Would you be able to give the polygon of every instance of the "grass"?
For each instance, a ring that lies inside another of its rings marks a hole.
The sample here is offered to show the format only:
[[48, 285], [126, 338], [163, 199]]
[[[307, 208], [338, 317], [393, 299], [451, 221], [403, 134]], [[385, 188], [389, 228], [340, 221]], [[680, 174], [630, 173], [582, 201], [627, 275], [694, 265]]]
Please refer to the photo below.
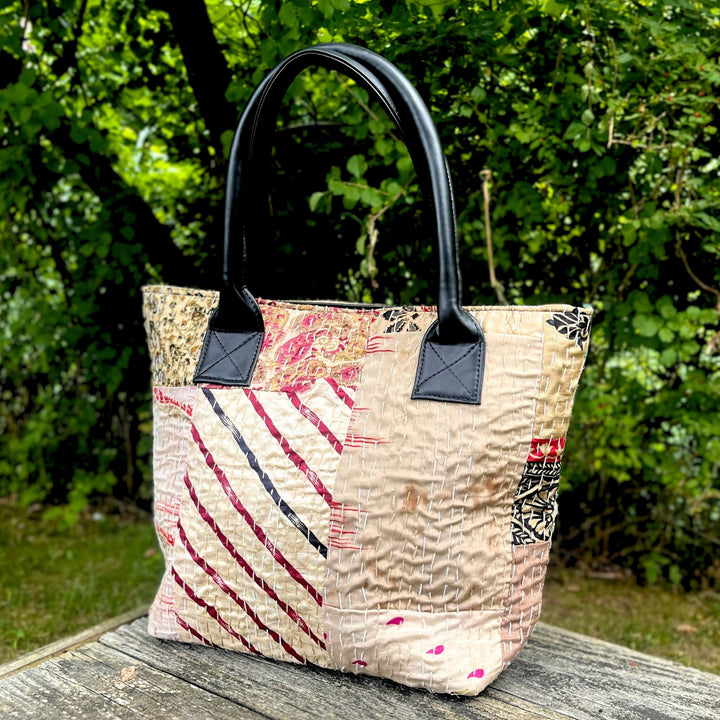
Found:
[[87, 515], [75, 528], [63, 529], [43, 521], [40, 509], [29, 513], [0, 500], [0, 663], [40, 646], [74, 633], [151, 601], [162, 573], [163, 564], [150, 518], [136, 514], [123, 516]]
[[[74, 528], [64, 530], [42, 521], [40, 509], [29, 513], [0, 500], [0, 663], [151, 601], [162, 573], [163, 564], [150, 517], [137, 513], [121, 515], [90, 515]], [[720, 595], [708, 593], [686, 593], [664, 586], [640, 587], [630, 580], [603, 580], [551, 565], [545, 587], [542, 620], [548, 623], [720, 674]]]
[[619, 579], [603, 579], [587, 576], [583, 573], [556, 567], [551, 564], [543, 593], [542, 620], [551, 624], [720, 675], [720, 594], [708, 592], [686, 592], [667, 585], [638, 586], [631, 578]]

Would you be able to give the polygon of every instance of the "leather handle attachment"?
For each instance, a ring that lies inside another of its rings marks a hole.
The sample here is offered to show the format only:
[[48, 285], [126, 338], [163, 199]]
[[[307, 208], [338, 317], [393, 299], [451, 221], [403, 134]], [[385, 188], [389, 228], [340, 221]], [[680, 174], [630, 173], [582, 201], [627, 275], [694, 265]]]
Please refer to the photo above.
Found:
[[313, 46], [296, 52], [277, 65], [255, 90], [241, 117], [231, 151], [226, 202], [223, 277], [219, 305], [210, 320], [194, 381], [248, 387], [262, 345], [264, 326], [259, 306], [246, 286], [248, 236], [257, 204], [254, 200], [262, 175], [261, 168], [269, 150], [277, 112], [288, 87], [301, 71], [312, 65], [334, 69], [356, 81], [381, 103], [402, 134], [423, 185], [432, 212], [439, 264], [438, 317], [423, 338], [412, 398], [480, 404], [485, 352], [484, 338], [479, 323], [460, 306], [460, 281], [456, 253], [456, 228], [450, 178], [434, 124], [425, 105], [414, 87], [397, 68], [379, 55], [363, 48], [345, 43], [331, 43]]

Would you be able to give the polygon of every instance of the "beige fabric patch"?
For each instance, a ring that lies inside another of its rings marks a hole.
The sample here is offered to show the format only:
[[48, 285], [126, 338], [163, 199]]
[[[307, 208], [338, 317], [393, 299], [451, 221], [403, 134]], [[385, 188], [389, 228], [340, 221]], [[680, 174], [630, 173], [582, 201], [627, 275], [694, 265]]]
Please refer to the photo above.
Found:
[[475, 695], [492, 682], [503, 669], [499, 649], [500, 611], [435, 613], [389, 610], [344, 610], [330, 609], [327, 616], [328, 645], [331, 649], [335, 668], [344, 672], [375, 675], [413, 686], [439, 692]]
[[[564, 438], [568, 432], [573, 402], [579, 380], [584, 366], [588, 348], [587, 340], [581, 344], [577, 341], [560, 332], [550, 322], [554, 316], [561, 316], [561, 313], [550, 313], [541, 325], [544, 338], [543, 375], [539, 387], [535, 424], [535, 438]], [[582, 311], [577, 314], [589, 325], [590, 312]]]
[[[510, 333], [520, 336], [543, 336], [543, 373], [538, 386], [538, 401], [536, 407], [535, 438], [564, 438], [568, 431], [573, 401], [588, 349], [590, 324], [592, 309], [579, 309], [572, 306], [557, 305], [500, 307], [476, 306], [467, 308], [479, 322], [485, 333]], [[424, 332], [436, 318], [435, 308], [419, 307], [394, 308], [384, 312], [376, 326], [376, 332], [389, 333]]]
[[526, 545], [513, 546], [513, 557], [512, 576], [510, 582], [510, 595], [507, 608], [502, 617], [501, 634], [503, 666], [507, 666], [527, 641], [540, 617], [543, 590], [550, 546], [550, 542], [539, 542]]
[[[333, 533], [329, 550], [325, 614], [327, 625], [338, 629], [328, 647], [336, 666], [344, 665], [345, 647], [353, 645], [358, 636], [345, 634], [348, 612], [389, 611], [426, 613], [427, 623], [448, 622], [445, 617], [455, 614], [501, 614], [507, 597], [511, 565], [511, 508], [532, 437], [535, 400], [541, 370], [542, 344], [541, 336], [486, 333], [487, 353], [482, 406], [410, 400], [421, 332], [372, 335], [334, 492]], [[397, 668], [380, 667], [381, 659], [396, 657], [408, 647], [379, 647], [371, 651], [374, 672], [385, 677], [397, 677]], [[429, 687], [430, 676], [405, 676], [402, 682]], [[392, 643], [392, 635], [382, 634], [377, 642]], [[500, 648], [496, 647], [496, 665], [500, 666]]]
[[510, 517], [513, 498], [528, 453], [542, 349], [540, 338], [487, 333], [488, 347], [482, 406], [410, 400], [421, 333], [373, 336], [378, 351], [368, 354], [334, 491], [334, 518], [357, 549], [330, 548], [327, 604], [341, 608], [391, 608], [433, 611], [497, 609], [503, 607], [510, 570]]

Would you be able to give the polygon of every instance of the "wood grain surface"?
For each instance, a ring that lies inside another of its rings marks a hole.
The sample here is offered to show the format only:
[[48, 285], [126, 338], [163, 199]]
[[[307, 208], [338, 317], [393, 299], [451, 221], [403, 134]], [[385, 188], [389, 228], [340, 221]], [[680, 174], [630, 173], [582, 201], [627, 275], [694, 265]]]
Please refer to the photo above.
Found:
[[145, 617], [107, 632], [108, 623], [103, 634], [89, 630], [58, 655], [58, 644], [32, 654], [32, 663], [16, 661], [0, 668], [0, 717], [9, 720], [71, 719], [226, 720], [254, 719], [295, 720], [302, 718], [344, 719], [451, 720], [459, 719], [496, 720], [713, 720], [720, 718], [720, 677], [539, 623], [532, 638], [511, 666], [479, 697], [438, 696], [371, 677], [343, 675], [313, 667], [297, 666], [201, 646], [159, 641], [147, 635]]

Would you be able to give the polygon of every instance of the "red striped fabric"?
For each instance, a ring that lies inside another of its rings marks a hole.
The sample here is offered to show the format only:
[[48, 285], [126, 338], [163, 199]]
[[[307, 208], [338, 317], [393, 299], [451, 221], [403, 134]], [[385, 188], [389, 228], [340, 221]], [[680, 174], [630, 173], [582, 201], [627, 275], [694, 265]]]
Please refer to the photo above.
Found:
[[325, 650], [325, 644], [309, 627], [306, 622], [295, 609], [279, 598], [274, 589], [262, 578], [256, 572], [238, 552], [232, 543], [222, 531], [210, 514], [200, 501], [187, 473], [185, 477], [185, 483], [187, 487], [192, 501], [199, 514], [208, 525], [223, 546], [244, 571], [278, 606], [292, 620], [321, 648]]
[[284, 556], [268, 537], [262, 528], [257, 524], [235, 493], [222, 469], [217, 465], [212, 455], [206, 447], [195, 426], [191, 425], [191, 434], [207, 465], [214, 474], [226, 495], [235, 509], [250, 527], [257, 538], [267, 549], [278, 564], [280, 564], [297, 583], [303, 587], [318, 604], [322, 606], [322, 596]]
[[249, 652], [256, 654], [260, 654], [254, 646], [244, 637], [238, 633], [227, 623], [214, 606], [211, 605], [196, 594], [193, 590], [179, 575], [173, 566], [172, 571], [173, 577], [176, 583], [187, 596], [200, 607], [204, 609], [226, 632], [243, 644]]
[[215, 583], [225, 594], [229, 596], [244, 613], [263, 631], [276, 642], [282, 646], [285, 651], [303, 664], [307, 661], [286, 641], [281, 637], [277, 631], [267, 626], [259, 617], [247, 601], [241, 597], [231, 588], [214, 568], [199, 554], [190, 542], [180, 520], [178, 526], [178, 535], [189, 556]]
[[332, 495], [326, 488], [317, 474], [308, 466], [306, 462], [290, 445], [285, 437], [281, 434], [253, 391], [246, 388], [245, 393], [252, 406], [258, 415], [263, 421], [266, 427], [272, 436], [278, 443], [286, 455], [300, 471], [304, 474], [315, 489], [329, 506], [332, 501]]

